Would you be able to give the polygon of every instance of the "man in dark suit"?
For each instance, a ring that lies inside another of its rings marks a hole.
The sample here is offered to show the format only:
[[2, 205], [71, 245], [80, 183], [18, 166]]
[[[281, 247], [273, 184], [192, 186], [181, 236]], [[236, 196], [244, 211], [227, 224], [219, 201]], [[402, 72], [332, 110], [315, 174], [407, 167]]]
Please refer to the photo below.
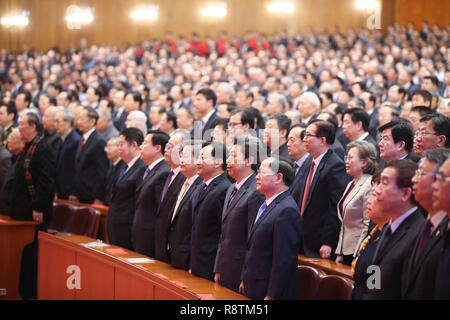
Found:
[[385, 124], [378, 129], [381, 134], [381, 139], [378, 145], [380, 149], [380, 158], [384, 161], [380, 161], [380, 165], [381, 169], [389, 162], [394, 160], [407, 159], [411, 160], [417, 163], [420, 159], [413, 151], [414, 135], [412, 126], [408, 120], [403, 120], [399, 118]]
[[0, 189], [3, 184], [6, 178], [7, 172], [10, 167], [12, 164], [12, 155], [1, 143], [0, 146]]
[[274, 299], [293, 300], [298, 299], [298, 275], [297, 270], [299, 245], [301, 228], [301, 220], [298, 208], [288, 190], [294, 178], [294, 171], [290, 165], [284, 161], [273, 158], [269, 158], [263, 161], [256, 177], [258, 191], [262, 193], [266, 198], [258, 211], [248, 235], [247, 246], [239, 291], [252, 299]]
[[230, 183], [225, 172], [227, 155], [226, 148], [223, 144], [217, 142], [205, 143], [197, 160], [198, 173], [205, 181], [193, 198], [192, 203], [193, 213], [193, 221], [191, 239], [191, 250], [190, 267], [192, 274], [214, 281], [214, 276], [213, 271], [221, 230], [222, 213], [226, 194]]
[[147, 166], [140, 158], [140, 146], [144, 139], [142, 132], [138, 128], [125, 128], [120, 134], [119, 139], [119, 156], [127, 165], [121, 171], [118, 178], [113, 187], [112, 192], [112, 197], [109, 206], [107, 226], [108, 236], [111, 244], [117, 245], [132, 250], [131, 233], [131, 228], [135, 212], [135, 206], [136, 190], [138, 186], [142, 181], [142, 177]]
[[[369, 130], [370, 118], [366, 111], [358, 108], [353, 108], [347, 110], [344, 115], [343, 120], [343, 130], [346, 137], [348, 138], [349, 142], [358, 141], [365, 141], [370, 143], [374, 145], [377, 150], [377, 157], [379, 153], [379, 149], [378, 145], [374, 139], [370, 135], [368, 131]], [[346, 145], [343, 147], [346, 148]]]
[[1, 137], [1, 141], [6, 148], [8, 148], [8, 143], [9, 137], [12, 131], [16, 126], [17, 114], [17, 110], [13, 102], [11, 100], [8, 104], [2, 101], [0, 103], [0, 124], [3, 128], [3, 134]]
[[170, 263], [173, 267], [186, 270], [189, 270], [191, 234], [192, 228], [192, 200], [203, 180], [197, 173], [197, 167], [195, 162], [194, 147], [194, 143], [183, 146], [180, 161], [181, 174], [187, 178], [177, 196], [174, 207], [169, 216], [170, 220], [167, 238], [167, 244]]
[[74, 193], [74, 178], [75, 158], [81, 140], [80, 136], [73, 127], [75, 118], [74, 112], [68, 108], [62, 108], [57, 112], [55, 120], [56, 130], [61, 137], [62, 143], [57, 156], [56, 177], [56, 191], [58, 199], [68, 199], [70, 195]]
[[293, 161], [289, 155], [287, 144], [287, 137], [288, 137], [291, 124], [291, 120], [285, 115], [281, 113], [273, 115], [267, 120], [263, 138], [264, 142], [269, 148], [271, 151], [271, 157], [282, 157], [289, 161]]
[[376, 103], [377, 99], [375, 95], [368, 91], [364, 91], [361, 95], [360, 98], [364, 101], [365, 105], [365, 111], [369, 114], [370, 120], [369, 125], [369, 129], [368, 131], [372, 138], [376, 140], [377, 134], [377, 129], [379, 125], [379, 121], [378, 114], [379, 107], [376, 107]]
[[98, 113], [90, 107], [84, 107], [77, 120], [77, 126], [83, 134], [78, 148], [75, 160], [74, 193], [69, 196], [69, 200], [77, 201], [85, 203], [103, 204], [106, 175], [109, 165], [104, 149], [106, 143], [101, 134], [97, 132], [95, 128], [98, 117]]
[[415, 241], [423, 227], [425, 219], [418, 209], [412, 191], [412, 184], [411, 180], [416, 172], [417, 164], [410, 160], [395, 160], [388, 163], [381, 174], [381, 182], [376, 189], [377, 198], [379, 202], [380, 209], [390, 217], [390, 222], [386, 224], [382, 231], [377, 247], [374, 254], [373, 265], [377, 266], [379, 270], [377, 274], [378, 280], [374, 283], [374, 288], [368, 291], [367, 299], [380, 299], [384, 300], [401, 299], [402, 287], [402, 278], [406, 276], [408, 264]]
[[448, 226], [448, 219], [445, 211], [440, 208], [440, 202], [433, 202], [433, 190], [432, 185], [435, 179], [435, 174], [444, 161], [450, 157], [450, 150], [442, 149], [433, 149], [425, 152], [418, 169], [412, 180], [414, 197], [421, 207], [425, 209], [428, 213], [427, 220], [423, 229], [416, 239], [410, 260], [408, 266], [408, 271], [403, 283], [402, 297], [405, 299], [433, 299], [435, 281], [429, 281], [435, 278], [438, 259], [442, 248], [445, 232]]
[[193, 133], [191, 132], [197, 140], [201, 140], [210, 141], [212, 136], [212, 131], [214, 128], [216, 121], [220, 119], [214, 107], [216, 104], [217, 97], [213, 90], [207, 88], [203, 88], [198, 90], [194, 98], [193, 103], [193, 109], [195, 113], [197, 120], [194, 125]]
[[[450, 268], [450, 223], [449, 223], [445, 232], [443, 247], [439, 255], [436, 273], [434, 297], [436, 299], [443, 299], [450, 300], [450, 278], [448, 275], [448, 271]], [[450, 220], [450, 197], [448, 196], [450, 193], [450, 159], [447, 159], [438, 172], [436, 176], [436, 180], [433, 185], [433, 200], [439, 202], [440, 207], [447, 212], [447, 216]]]
[[57, 157], [62, 141], [61, 137], [58, 133], [56, 129], [56, 122], [55, 122], [57, 111], [58, 113], [58, 108], [53, 106], [49, 106], [44, 113], [42, 118], [44, 127], [44, 138], [50, 146], [55, 155], [55, 159]]
[[295, 175], [293, 183], [291, 184], [289, 188], [291, 195], [297, 203], [298, 203], [302, 189], [300, 184], [302, 177], [300, 173], [301, 169], [309, 155], [306, 150], [305, 146], [305, 142], [303, 141], [306, 128], [306, 125], [302, 124], [297, 124], [292, 127], [289, 133], [287, 145], [288, 147], [289, 155], [294, 159], [295, 163], [294, 167], [295, 171]]
[[18, 128], [13, 128], [9, 137], [8, 150], [13, 156], [11, 164], [6, 171], [2, 186], [0, 188], [0, 213], [10, 216], [11, 214], [11, 203], [13, 195], [12, 192], [12, 186], [14, 182], [14, 176], [16, 164], [16, 161], [19, 155], [23, 150], [25, 146], [25, 142], [21, 138]]
[[187, 137], [182, 131], [172, 136], [167, 143], [164, 154], [165, 161], [170, 165], [171, 170], [165, 182], [162, 192], [160, 205], [155, 218], [155, 237], [154, 241], [155, 245], [155, 258], [166, 263], [170, 263], [167, 249], [168, 235], [168, 231], [171, 219], [170, 215], [175, 205], [180, 190], [186, 179], [180, 171], [180, 152], [184, 138], [190, 138], [188, 134]]
[[109, 205], [111, 201], [113, 192], [113, 188], [120, 174], [127, 165], [119, 156], [119, 137], [115, 138], [111, 138], [107, 143], [105, 149], [106, 155], [110, 163], [109, 169], [107, 175], [105, 186], [105, 202], [104, 200], [105, 205]]
[[138, 186], [136, 190], [136, 199], [135, 214], [132, 227], [132, 240], [133, 250], [140, 253], [154, 258], [155, 218], [160, 205], [161, 196], [165, 183], [170, 171], [170, 167], [164, 160], [163, 153], [166, 145], [169, 139], [168, 135], [160, 131], [150, 131], [141, 146], [141, 159], [149, 166], [145, 172], [142, 181]]
[[302, 233], [301, 252], [310, 257], [319, 257], [329, 259], [337, 246], [340, 228], [340, 223], [337, 213], [337, 203], [341, 198], [346, 187], [352, 178], [346, 174], [344, 161], [333, 152], [330, 147], [334, 143], [335, 135], [335, 128], [331, 123], [321, 120], [313, 120], [306, 130], [304, 138], [305, 146], [306, 150], [310, 155], [298, 173], [302, 176], [300, 183], [301, 189], [298, 205], [303, 219], [302, 223], [303, 227]]
[[25, 147], [16, 163], [12, 193], [11, 218], [19, 220], [37, 221], [39, 230], [46, 230], [48, 224], [52, 216], [53, 210], [53, 200], [55, 189], [55, 159], [50, 147], [43, 139], [43, 126], [39, 118], [35, 113], [29, 112], [22, 114], [19, 123], [19, 129], [22, 140], [25, 142]]
[[248, 234], [257, 211], [262, 203], [265, 199], [264, 195], [256, 191], [255, 171], [259, 168], [259, 159], [258, 148], [260, 144], [258, 139], [248, 136], [242, 139], [236, 138], [227, 161], [228, 174], [237, 181], [229, 187], [226, 194], [222, 216], [222, 223], [220, 239], [214, 267], [215, 277], [215, 282], [237, 292], [239, 291], [240, 277], [245, 256]]

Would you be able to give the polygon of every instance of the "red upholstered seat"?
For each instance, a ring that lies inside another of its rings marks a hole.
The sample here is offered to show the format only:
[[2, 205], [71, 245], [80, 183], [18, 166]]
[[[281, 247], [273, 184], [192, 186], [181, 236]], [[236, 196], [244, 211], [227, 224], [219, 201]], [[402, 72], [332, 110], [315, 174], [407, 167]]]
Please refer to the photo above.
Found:
[[74, 216], [72, 221], [68, 228], [67, 228], [66, 232], [76, 234], [87, 236], [92, 238], [96, 238], [98, 230], [100, 215], [98, 211], [92, 208], [88, 207], [74, 207]]
[[341, 276], [335, 275], [325, 275], [320, 280], [319, 285], [316, 297], [317, 300], [350, 300], [352, 295], [353, 287], [353, 281]]
[[310, 266], [302, 265], [298, 265], [299, 285], [299, 300], [311, 300], [315, 299], [315, 298], [321, 277], [326, 275], [323, 271]]
[[60, 203], [56, 203], [53, 207], [53, 216], [51, 220], [48, 228], [50, 233], [57, 231], [60, 232], [66, 232], [69, 226], [72, 222], [74, 215], [74, 206], [68, 204]]

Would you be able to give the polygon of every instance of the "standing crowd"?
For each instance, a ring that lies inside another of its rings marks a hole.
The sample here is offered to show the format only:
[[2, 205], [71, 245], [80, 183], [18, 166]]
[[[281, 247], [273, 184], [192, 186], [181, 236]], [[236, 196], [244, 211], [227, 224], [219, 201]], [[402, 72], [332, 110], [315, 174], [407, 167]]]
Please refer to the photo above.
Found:
[[[228, 41], [225, 34], [202, 41], [196, 33], [190, 40], [167, 33], [165, 39], [116, 48], [105, 45], [61, 52], [57, 47], [43, 53], [33, 49], [16, 55], [0, 50], [0, 213], [10, 215], [13, 219], [38, 221], [38, 230], [46, 231], [52, 216], [54, 198], [109, 206], [107, 227], [109, 242], [165, 262], [255, 299], [297, 299], [299, 290], [297, 270], [298, 254], [332, 260], [352, 267], [355, 283], [353, 299], [450, 299], [450, 221], [450, 51], [448, 45], [450, 29], [423, 24], [421, 32], [409, 27], [391, 26], [384, 35], [379, 31], [312, 31], [292, 36], [282, 33], [269, 36], [252, 33]], [[381, 270], [380, 288], [368, 288], [369, 268], [375, 265]]]

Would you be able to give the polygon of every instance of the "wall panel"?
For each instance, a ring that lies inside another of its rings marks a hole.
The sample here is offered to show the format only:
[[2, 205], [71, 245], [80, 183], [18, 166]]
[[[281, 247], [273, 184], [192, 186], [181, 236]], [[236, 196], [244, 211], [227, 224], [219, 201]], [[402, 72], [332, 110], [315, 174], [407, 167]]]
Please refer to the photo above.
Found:
[[[163, 37], [167, 30], [171, 30], [175, 35], [182, 34], [188, 37], [194, 31], [203, 36], [208, 35], [214, 37], [221, 31], [226, 30], [229, 34], [243, 34], [250, 30], [271, 34], [278, 31], [286, 30], [290, 33], [305, 31], [310, 27], [331, 29], [337, 24], [343, 32], [348, 28], [365, 27], [368, 15], [355, 9], [353, 0], [292, 0], [295, 4], [295, 12], [289, 15], [271, 14], [265, 9], [270, 0], [224, 0], [228, 5], [228, 15], [220, 19], [207, 19], [200, 16], [200, 9], [208, 0], [67, 0], [0, 0], [0, 16], [17, 9], [30, 11], [30, 23], [28, 27], [18, 30], [0, 26], [0, 47], [18, 51], [25, 45], [43, 50], [47, 50], [56, 45], [65, 50], [70, 45], [78, 47], [82, 38], [87, 38], [88, 45], [106, 43], [116, 46], [126, 43], [134, 44], [140, 41]], [[422, 16], [432, 23], [438, 22], [441, 26], [449, 23], [448, 13], [450, 0], [384, 0], [382, 20], [383, 27], [395, 21], [403, 24], [413, 20], [418, 24]], [[87, 5], [95, 8], [95, 21], [90, 25], [79, 30], [67, 30], [64, 19], [65, 11], [70, 4]], [[156, 22], [140, 23], [130, 21], [129, 16], [132, 9], [142, 3], [159, 4], [159, 18]]]

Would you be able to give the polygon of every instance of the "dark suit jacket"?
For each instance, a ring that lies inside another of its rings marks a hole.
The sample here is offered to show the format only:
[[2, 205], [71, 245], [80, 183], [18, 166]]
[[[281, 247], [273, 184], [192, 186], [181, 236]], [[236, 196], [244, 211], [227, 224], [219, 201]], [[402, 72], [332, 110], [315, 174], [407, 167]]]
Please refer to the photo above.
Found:
[[[412, 151], [403, 159], [408, 159], [414, 161], [414, 162], [418, 163], [421, 158]], [[380, 158], [379, 165], [379, 170], [383, 170], [384, 169], [386, 165], [386, 161]]]
[[68, 199], [69, 195], [74, 194], [74, 182], [75, 160], [76, 155], [79, 145], [81, 138], [79, 134], [73, 129], [67, 136], [65, 140], [62, 143], [58, 153], [57, 161], [56, 174], [56, 191], [59, 199]]
[[409, 262], [407, 275], [403, 284], [403, 298], [408, 300], [415, 299], [423, 300], [424, 299], [433, 299], [435, 281], [430, 281], [431, 279], [435, 279], [438, 260], [440, 254], [443, 246], [445, 232], [448, 226], [449, 221], [447, 215], [433, 233], [425, 245], [417, 262], [415, 264], [416, 254], [422, 233], [422, 229], [417, 237], [411, 257]]
[[307, 169], [304, 168], [306, 161], [304, 161], [302, 165], [299, 168], [296, 174], [292, 183], [289, 188], [291, 195], [297, 204], [299, 201], [299, 199], [301, 195], [304, 191], [303, 187], [301, 183], [303, 178], [302, 173], [305, 170], [309, 170], [309, 168]]
[[217, 111], [215, 111], [208, 120], [205, 125], [202, 126], [202, 134], [203, 140], [211, 141], [212, 139], [212, 131], [210, 131], [207, 135], [206, 132], [208, 130], [213, 130], [217, 121], [221, 119], [217, 114]]
[[74, 182], [75, 194], [81, 203], [93, 203], [94, 199], [104, 200], [104, 195], [106, 176], [109, 166], [109, 161], [106, 157], [104, 149], [106, 144], [102, 135], [95, 130], [94, 130], [85, 143], [83, 148], [81, 148], [81, 142], [77, 150], [75, 165], [75, 173]]
[[156, 216], [159, 206], [162, 192], [165, 181], [170, 171], [170, 167], [163, 159], [150, 171], [142, 182], [138, 186], [136, 190], [137, 196], [135, 210], [135, 214], [132, 226], [132, 240], [133, 250], [139, 253], [152, 257], [154, 257], [154, 244], [155, 222]]
[[171, 215], [175, 206], [177, 199], [179, 193], [186, 179], [183, 175], [179, 172], [170, 185], [164, 198], [161, 202], [158, 211], [156, 215], [155, 224], [155, 258], [166, 263], [170, 263], [169, 256], [167, 249], [168, 237], [168, 231], [170, 223]]
[[229, 187], [225, 198], [224, 207], [222, 215], [222, 230], [215, 262], [214, 272], [220, 273], [220, 284], [232, 290], [238, 292], [242, 267], [244, 263], [248, 234], [259, 208], [265, 199], [264, 195], [256, 191], [256, 185], [255, 174], [253, 174], [242, 186], [235, 194], [231, 202], [229, 202], [230, 196], [235, 186], [234, 184]]
[[272, 152], [271, 151], [271, 156], [279, 156], [281, 160], [282, 157], [283, 158], [288, 161], [293, 162], [295, 161], [290, 157], [288, 150], [287, 143], [286, 143], [282, 145], [277, 149]]
[[370, 116], [369, 131], [368, 131], [371, 136], [375, 141], [377, 137], [377, 130], [379, 126], [379, 122], [378, 115], [379, 107], [376, 107]]
[[59, 152], [60, 147], [62, 143], [62, 141], [61, 136], [57, 133], [55, 129], [48, 131], [46, 129], [44, 136], [44, 138], [47, 142], [51, 148], [54, 153], [55, 158], [56, 158]]
[[113, 122], [114, 125], [119, 132], [126, 128], [125, 123], [128, 115], [126, 111], [124, 110], [121, 114], [119, 118], [116, 118]]
[[128, 171], [123, 175], [121, 179], [116, 182], [112, 190], [112, 198], [109, 206], [107, 226], [108, 235], [110, 243], [116, 245], [132, 250], [131, 235], [131, 227], [135, 213], [136, 191], [137, 187], [142, 181], [142, 177], [147, 166], [141, 159], [138, 159]]
[[225, 172], [211, 182], [203, 193], [197, 192], [194, 196], [192, 206], [193, 210], [192, 214], [193, 218], [191, 240], [191, 251], [190, 266], [192, 274], [214, 281], [213, 271], [221, 230], [222, 213], [227, 190], [230, 185], [230, 183]]
[[27, 143], [23, 152], [17, 161], [14, 175], [14, 179], [12, 188], [11, 217], [16, 220], [26, 220], [33, 221], [32, 211], [35, 210], [43, 213], [44, 226], [50, 221], [53, 211], [53, 200], [55, 189], [55, 159], [50, 147], [43, 138], [36, 147], [31, 162], [31, 172], [33, 184], [36, 193], [34, 201], [32, 200], [28, 190], [27, 182], [25, 178], [24, 163], [26, 153], [32, 143]]
[[425, 219], [419, 210], [415, 210], [408, 218], [404, 220], [398, 228], [392, 235], [385, 245], [383, 243], [387, 228], [390, 228], [390, 224], [386, 224], [383, 230], [377, 247], [374, 256], [373, 264], [380, 268], [380, 281], [381, 289], [368, 290], [367, 299], [384, 300], [401, 299], [402, 295], [402, 277], [406, 276], [408, 264], [417, 235], [419, 234], [423, 227]]
[[367, 298], [367, 295], [370, 290], [367, 285], [367, 279], [371, 274], [367, 272], [369, 267], [372, 263], [374, 256], [375, 251], [379, 241], [380, 240], [381, 230], [377, 230], [374, 235], [369, 241], [365, 247], [360, 253], [355, 266], [355, 272], [353, 276], [354, 283], [354, 287], [352, 297], [353, 300], [362, 300]]
[[2, 185], [0, 188], [0, 211], [2, 214], [10, 216], [11, 214], [12, 191], [12, 187], [14, 182], [14, 177], [16, 162], [16, 158], [14, 155], [13, 160], [11, 165], [8, 169], [5, 174], [5, 177]]
[[[311, 184], [302, 219], [302, 237], [301, 250], [307, 257], [320, 257], [320, 247], [324, 244], [328, 245], [332, 247], [332, 252], [335, 252], [338, 240], [341, 223], [337, 215], [337, 203], [341, 198], [346, 187], [351, 178], [346, 172], [344, 162], [330, 148], [321, 161], [315, 173]], [[302, 178], [300, 183], [301, 190], [305, 190], [306, 183], [313, 158], [309, 156], [299, 172]], [[298, 204], [300, 209], [302, 204], [304, 191], [301, 191]]]
[[444, 242], [443, 247], [440, 253], [436, 273], [435, 284], [434, 299], [443, 299], [450, 300], [450, 278], [448, 273], [450, 269], [450, 231], [448, 228], [445, 233]]
[[121, 160], [115, 165], [111, 164], [109, 169], [107, 175], [105, 186], [105, 197], [104, 195], [105, 202], [104, 200], [105, 205], [109, 205], [111, 201], [113, 194], [113, 188], [120, 174], [124, 167], [128, 166], [127, 165], [123, 160]]
[[301, 230], [301, 221], [299, 209], [287, 190], [275, 198], [262, 214], [250, 230], [247, 243], [247, 250], [241, 278], [244, 284], [244, 292], [248, 298], [261, 300], [268, 296], [275, 299], [293, 300], [298, 299], [298, 275], [297, 270], [299, 242]]
[[[187, 270], [189, 269], [192, 222], [192, 199], [197, 192], [199, 187], [204, 180], [199, 176], [188, 190], [182, 199], [175, 215], [169, 226], [168, 234], [169, 256], [171, 265], [176, 268]], [[173, 211], [172, 211], [169, 218], [171, 218]]]
[[3, 184], [5, 180], [6, 176], [8, 170], [12, 164], [12, 155], [4, 146], [0, 144], [0, 189]]

